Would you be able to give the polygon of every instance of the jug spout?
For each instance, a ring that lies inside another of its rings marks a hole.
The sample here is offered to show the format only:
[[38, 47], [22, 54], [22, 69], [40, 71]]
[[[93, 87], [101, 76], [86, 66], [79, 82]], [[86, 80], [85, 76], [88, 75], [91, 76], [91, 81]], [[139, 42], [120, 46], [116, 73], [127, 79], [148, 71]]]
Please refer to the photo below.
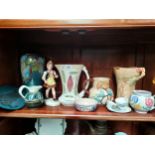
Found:
[[29, 91], [29, 92], [34, 93], [38, 92], [42, 87], [43, 86], [38, 85], [40, 86], [34, 86], [28, 87]]

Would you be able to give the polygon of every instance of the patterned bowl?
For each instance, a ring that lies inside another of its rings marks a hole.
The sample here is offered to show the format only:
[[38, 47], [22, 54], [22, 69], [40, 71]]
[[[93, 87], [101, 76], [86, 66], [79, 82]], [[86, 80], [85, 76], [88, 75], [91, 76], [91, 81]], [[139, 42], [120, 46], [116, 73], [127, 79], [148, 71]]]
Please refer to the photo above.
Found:
[[98, 103], [95, 99], [87, 98], [80, 98], [76, 100], [75, 103], [75, 108], [80, 111], [95, 111], [97, 107]]

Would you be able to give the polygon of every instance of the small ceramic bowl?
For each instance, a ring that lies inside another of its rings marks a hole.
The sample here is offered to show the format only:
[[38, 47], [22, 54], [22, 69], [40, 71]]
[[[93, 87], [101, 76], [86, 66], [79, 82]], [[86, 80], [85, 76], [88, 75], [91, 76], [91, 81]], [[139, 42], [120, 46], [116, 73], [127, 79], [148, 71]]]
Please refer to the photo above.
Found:
[[98, 102], [94, 99], [88, 98], [80, 98], [76, 100], [75, 103], [75, 108], [80, 111], [95, 111], [97, 107]]
[[129, 101], [128, 98], [123, 97], [119, 97], [115, 99], [116, 104], [121, 108], [125, 107], [129, 105]]

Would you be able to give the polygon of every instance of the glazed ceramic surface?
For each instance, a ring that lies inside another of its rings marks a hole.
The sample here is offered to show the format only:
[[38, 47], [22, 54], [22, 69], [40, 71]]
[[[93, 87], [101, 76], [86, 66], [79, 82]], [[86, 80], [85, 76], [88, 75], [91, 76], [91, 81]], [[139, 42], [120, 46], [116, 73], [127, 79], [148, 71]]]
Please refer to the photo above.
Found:
[[134, 90], [130, 98], [130, 104], [131, 106], [136, 112], [141, 113], [147, 113], [149, 111], [153, 110], [155, 108], [154, 105], [154, 96], [152, 96], [152, 93], [148, 91], [142, 90]]
[[79, 79], [82, 71], [84, 72], [87, 78], [87, 80], [89, 79], [89, 75], [87, 70], [85, 66], [81, 64], [77, 65], [73, 65], [69, 64], [68, 65], [58, 64], [60, 65], [55, 65], [59, 72], [61, 79], [62, 87], [63, 89], [62, 94], [59, 98], [59, 100], [63, 105], [68, 106], [73, 106], [75, 102], [76, 98], [83, 97], [85, 93], [85, 89], [86, 91], [89, 85], [89, 82], [87, 82], [87, 83], [84, 90], [82, 90], [79, 94], [78, 91]]
[[131, 112], [131, 108], [128, 106], [123, 107], [123, 108], [119, 106], [115, 103], [111, 101], [108, 101], [106, 106], [108, 110], [113, 112], [120, 113], [126, 113]]
[[117, 87], [117, 97], [125, 97], [129, 98], [130, 97], [132, 92], [135, 88], [136, 82], [145, 76], [145, 68], [129, 67], [114, 67], [114, 72], [116, 77]]
[[[21, 96], [26, 102], [28, 107], [37, 107], [43, 104], [43, 96], [41, 92], [39, 90], [43, 87], [41, 86], [28, 86], [24, 85], [19, 88], [19, 93]], [[24, 90], [26, 91], [24, 94]]]
[[109, 84], [110, 79], [106, 77], [94, 77], [93, 80], [93, 86], [90, 90], [89, 93], [89, 97], [92, 98], [93, 98], [99, 102], [99, 103], [104, 104], [108, 101], [106, 100], [112, 100], [113, 98], [113, 92], [111, 88], [108, 87], [110, 87]]
[[51, 98], [47, 99], [45, 99], [45, 104], [48, 106], [59, 106], [60, 104], [60, 102], [56, 100], [54, 100]]
[[115, 99], [116, 104], [120, 107], [124, 107], [129, 105], [129, 101], [128, 98], [123, 97], [119, 97]]
[[22, 56], [20, 60], [21, 69], [21, 73], [23, 81], [24, 84], [28, 86], [41, 85], [42, 83], [41, 77], [42, 77], [44, 66], [44, 60], [43, 58], [33, 54], [26, 54]]
[[0, 108], [7, 110], [17, 110], [22, 108], [26, 105], [25, 104], [24, 98], [23, 100], [18, 93], [18, 88], [13, 86], [0, 86]]
[[127, 135], [127, 133], [123, 132], [118, 132], [114, 133], [114, 135]]
[[35, 129], [38, 135], [64, 135], [67, 127], [67, 123], [66, 123], [65, 119], [55, 119], [51, 118], [53, 119], [45, 118], [38, 118], [36, 121], [35, 125]]
[[75, 103], [75, 108], [80, 111], [92, 111], [96, 110], [98, 102], [96, 100], [88, 98], [80, 98], [76, 100]]

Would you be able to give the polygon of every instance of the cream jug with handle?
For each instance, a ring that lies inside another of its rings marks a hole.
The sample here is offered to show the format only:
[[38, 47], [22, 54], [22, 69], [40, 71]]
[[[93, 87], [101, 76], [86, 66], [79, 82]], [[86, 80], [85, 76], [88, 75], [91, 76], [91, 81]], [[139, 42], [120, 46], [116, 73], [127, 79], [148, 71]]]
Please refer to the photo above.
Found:
[[[30, 86], [22, 85], [19, 89], [18, 91], [21, 96], [25, 101], [28, 107], [32, 108], [33, 107], [37, 107], [43, 104], [43, 96], [41, 92], [39, 90], [43, 87], [39, 85], [40, 86]], [[25, 94], [24, 92], [25, 90]]]
[[89, 85], [89, 80], [85, 86], [85, 87], [79, 94], [78, 89], [80, 76], [82, 72], [82, 70], [85, 74], [88, 81], [90, 78], [87, 68], [82, 64], [57, 64], [55, 65], [59, 72], [61, 80], [62, 86], [62, 94], [59, 98], [59, 100], [63, 105], [68, 106], [73, 106], [75, 102], [76, 99], [84, 96], [86, 90], [88, 89]]

